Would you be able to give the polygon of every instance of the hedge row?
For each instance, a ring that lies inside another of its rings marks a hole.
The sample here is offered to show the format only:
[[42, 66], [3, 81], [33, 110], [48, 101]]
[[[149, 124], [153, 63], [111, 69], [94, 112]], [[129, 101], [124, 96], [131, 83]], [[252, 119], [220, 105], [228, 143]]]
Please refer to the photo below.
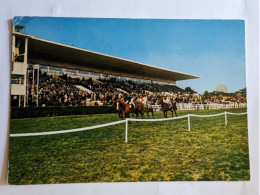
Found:
[[72, 115], [77, 115], [94, 114], [113, 113], [117, 112], [116, 111], [115, 107], [109, 106], [88, 106], [68, 107], [62, 106], [58, 107], [53, 107], [12, 107], [11, 110], [11, 118], [25, 118], [44, 117], [53, 116]]

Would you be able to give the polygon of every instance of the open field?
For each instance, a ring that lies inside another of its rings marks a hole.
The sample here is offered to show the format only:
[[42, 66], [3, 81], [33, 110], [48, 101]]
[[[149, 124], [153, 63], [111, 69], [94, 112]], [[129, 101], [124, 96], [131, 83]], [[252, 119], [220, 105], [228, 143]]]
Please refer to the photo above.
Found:
[[[156, 122], [134, 122], [130, 125], [128, 135], [128, 144], [124, 143], [125, 129], [125, 123], [113, 126], [87, 131], [73, 133], [30, 137], [10, 137], [9, 180], [10, 184], [66, 183], [89, 182], [110, 182], [133, 181], [195, 181], [199, 180], [210, 181], [214, 180], [237, 181], [250, 179], [248, 145], [247, 115], [236, 116], [228, 115], [228, 125], [224, 125], [224, 116], [209, 118], [191, 118], [191, 131], [188, 132], [187, 119], [180, 119], [172, 121]], [[10, 133], [21, 133], [53, 131], [77, 128], [101, 124], [119, 120], [118, 114], [96, 114], [98, 115], [67, 116], [18, 119], [11, 119]], [[225, 112], [246, 112], [246, 109], [222, 109], [218, 110], [178, 111], [179, 116], [190, 113], [207, 115]], [[156, 112], [154, 118], [163, 118], [162, 112]]]

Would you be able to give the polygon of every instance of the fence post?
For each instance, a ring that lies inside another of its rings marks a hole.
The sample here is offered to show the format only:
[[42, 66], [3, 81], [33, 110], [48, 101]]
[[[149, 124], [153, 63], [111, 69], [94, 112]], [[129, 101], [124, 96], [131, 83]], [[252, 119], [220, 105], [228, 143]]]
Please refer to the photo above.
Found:
[[188, 114], [188, 129], [190, 132], [190, 114]]
[[227, 125], [227, 112], [225, 112], [225, 125]]
[[125, 122], [126, 120], [126, 126], [125, 139], [125, 143], [129, 142], [128, 141], [128, 118], [126, 118]]

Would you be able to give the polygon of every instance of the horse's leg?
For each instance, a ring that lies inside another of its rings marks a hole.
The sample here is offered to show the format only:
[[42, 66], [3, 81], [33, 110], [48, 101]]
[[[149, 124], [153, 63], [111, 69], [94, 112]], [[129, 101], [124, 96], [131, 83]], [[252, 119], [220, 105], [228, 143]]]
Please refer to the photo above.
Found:
[[144, 118], [144, 113], [145, 112], [141, 111], [140, 112], [142, 119]]
[[123, 112], [121, 111], [119, 111], [119, 118], [123, 119], [124, 117]]
[[138, 112], [134, 113], [136, 114], [136, 118], [138, 118], [139, 114]]
[[[140, 117], [139, 116], [139, 112], [138, 111], [134, 114], [136, 114], [136, 118]], [[139, 122], [137, 121], [136, 121], [137, 123]]]
[[171, 109], [172, 114], [172, 118], [173, 116], [173, 111]]
[[146, 109], [144, 105], [142, 104], [141, 103], [141, 108], [142, 118], [144, 118], [145, 111]]
[[177, 118], [177, 113], [175, 109], [174, 111]]
[[152, 109], [151, 112], [154, 119], [154, 114]]
[[122, 119], [126, 118], [125, 119], [127, 118], [127, 113], [123, 111], [122, 112]]
[[[130, 118], [130, 113], [125, 113], [125, 118]], [[128, 124], [132, 124], [132, 122], [130, 121], [128, 121]]]

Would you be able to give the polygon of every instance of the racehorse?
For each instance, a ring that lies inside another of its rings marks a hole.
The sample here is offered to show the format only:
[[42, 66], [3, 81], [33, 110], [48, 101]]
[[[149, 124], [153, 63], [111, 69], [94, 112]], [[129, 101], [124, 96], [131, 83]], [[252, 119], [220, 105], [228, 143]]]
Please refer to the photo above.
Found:
[[[118, 110], [119, 118], [124, 119], [124, 116], [122, 111], [122, 107], [116, 108], [117, 112]], [[118, 103], [115, 101], [112, 103], [112, 107], [113, 106]]]
[[[148, 105], [144, 105], [143, 110], [142, 112], [144, 113], [142, 114], [147, 113], [148, 119], [149, 117], [149, 112], [151, 112], [154, 119], [153, 108], [151, 107], [146, 106]], [[132, 113], [133, 118], [134, 116], [134, 114], [136, 113]], [[141, 104], [142, 104], [142, 103], [141, 102]]]
[[146, 105], [144, 110], [144, 114], [146, 112], [149, 119], [149, 112], [151, 112], [154, 119], [153, 108], [151, 107]]
[[172, 103], [174, 102], [171, 102], [171, 106], [168, 106], [170, 105], [164, 102], [163, 103], [163, 99], [159, 99], [158, 102], [158, 104], [160, 104], [162, 108], [162, 111], [166, 119], [167, 117], [167, 111], [171, 111], [172, 113], [172, 118], [173, 116], [173, 112], [174, 110], [175, 114], [177, 118], [177, 114], [176, 110], [177, 110], [176, 102]]
[[134, 101], [135, 105], [135, 107], [134, 108], [130, 108], [130, 105], [124, 102], [120, 99], [118, 98], [116, 101], [117, 106], [116, 109], [118, 110], [122, 109], [122, 113], [125, 118], [130, 118], [130, 113], [134, 113], [136, 114], [136, 118], [138, 118], [139, 113], [140, 113], [143, 119], [144, 108], [143, 104], [137, 101]]

